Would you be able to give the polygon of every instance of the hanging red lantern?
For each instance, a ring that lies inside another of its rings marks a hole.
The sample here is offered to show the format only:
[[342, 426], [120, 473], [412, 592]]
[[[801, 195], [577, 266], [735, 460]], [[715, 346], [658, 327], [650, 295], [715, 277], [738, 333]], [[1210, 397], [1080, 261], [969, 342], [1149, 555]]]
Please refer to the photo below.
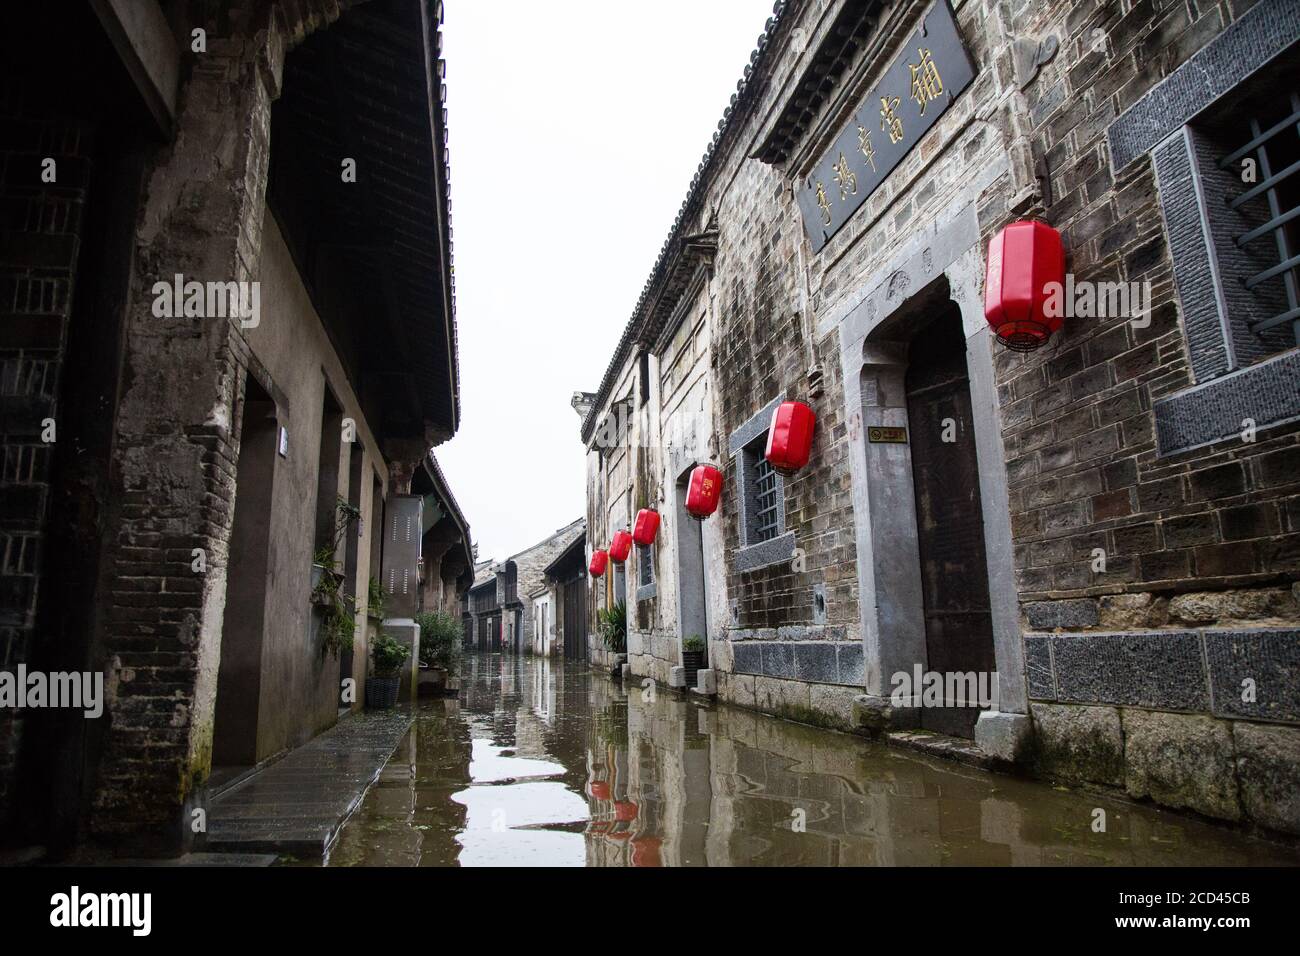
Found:
[[809, 461], [816, 415], [808, 405], [797, 401], [785, 401], [774, 410], [768, 434], [765, 458], [777, 472], [788, 475], [805, 466]]
[[1012, 350], [1025, 352], [1040, 348], [1064, 324], [1059, 291], [1053, 308], [1045, 308], [1051, 294], [1050, 283], [1057, 283], [1058, 291], [1064, 284], [1064, 250], [1059, 232], [1045, 223], [1028, 220], [1008, 224], [991, 240], [988, 253], [985, 295], [985, 315], [999, 342]]
[[605, 573], [608, 561], [608, 553], [604, 550], [597, 549], [593, 552], [589, 566], [589, 572], [592, 577], [600, 577]]
[[613, 536], [609, 550], [610, 559], [619, 564], [624, 563], [630, 552], [632, 541], [632, 535], [626, 530], [616, 531]]
[[640, 546], [649, 546], [654, 542], [660, 522], [660, 516], [657, 511], [650, 509], [643, 509], [638, 512], [632, 534], [633, 541]]
[[718, 469], [710, 465], [696, 465], [691, 474], [685, 508], [691, 517], [702, 520], [715, 512], [719, 504], [722, 485], [722, 474]]

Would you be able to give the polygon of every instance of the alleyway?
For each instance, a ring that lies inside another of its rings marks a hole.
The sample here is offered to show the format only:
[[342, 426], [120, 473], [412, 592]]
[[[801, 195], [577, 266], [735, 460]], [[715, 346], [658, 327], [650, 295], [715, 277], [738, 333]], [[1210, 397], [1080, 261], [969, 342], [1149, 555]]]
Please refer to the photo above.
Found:
[[[812, 865], [1212, 865], [1296, 863], [1298, 855], [1289, 849], [1179, 814], [963, 767], [723, 705], [706, 706], [633, 687], [630, 694], [581, 664], [529, 657], [481, 655], [465, 659], [462, 699], [424, 702], [416, 721], [334, 846], [327, 863], [334, 866], [551, 865], [591, 866]], [[1106, 812], [1106, 832], [1092, 830], [1098, 807]]]

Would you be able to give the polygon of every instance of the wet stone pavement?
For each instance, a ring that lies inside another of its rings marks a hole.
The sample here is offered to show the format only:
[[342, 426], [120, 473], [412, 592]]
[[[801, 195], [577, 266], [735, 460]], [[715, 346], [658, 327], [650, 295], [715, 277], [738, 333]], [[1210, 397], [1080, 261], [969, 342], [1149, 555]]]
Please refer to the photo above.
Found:
[[[464, 659], [461, 698], [421, 702], [410, 728], [334, 844], [326, 862], [331, 866], [562, 865], [570, 866], [871, 865], [1167, 865], [1296, 864], [1299, 850], [1161, 809], [978, 770], [856, 738], [734, 708], [679, 699], [664, 688], [650, 698], [638, 684], [629, 692], [583, 665], [526, 657], [483, 655]], [[1106, 810], [1106, 832], [1093, 832], [1094, 808]]]

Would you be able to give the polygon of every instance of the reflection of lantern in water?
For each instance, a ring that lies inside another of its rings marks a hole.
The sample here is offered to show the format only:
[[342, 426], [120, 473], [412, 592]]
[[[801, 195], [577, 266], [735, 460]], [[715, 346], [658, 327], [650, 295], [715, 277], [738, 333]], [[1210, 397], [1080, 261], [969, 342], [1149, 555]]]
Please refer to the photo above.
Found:
[[644, 835], [635, 837], [631, 840], [632, 854], [631, 862], [633, 866], [642, 867], [661, 867], [660, 849], [662, 845], [662, 840], [656, 836]]
[[621, 822], [629, 822], [635, 820], [638, 815], [638, 807], [636, 803], [628, 801], [615, 801], [615, 820]]
[[610, 799], [610, 783], [603, 781], [592, 781], [589, 786], [590, 795], [595, 799], [604, 801]]

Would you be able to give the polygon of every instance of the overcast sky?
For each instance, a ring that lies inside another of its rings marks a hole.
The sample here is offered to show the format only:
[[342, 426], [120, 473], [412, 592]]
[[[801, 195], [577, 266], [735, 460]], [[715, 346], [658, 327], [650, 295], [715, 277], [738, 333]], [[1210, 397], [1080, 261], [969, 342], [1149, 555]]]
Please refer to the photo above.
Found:
[[585, 466], [579, 418], [568, 403], [574, 390], [595, 391], [715, 128], [772, 9], [772, 0], [657, 0], [652, 4], [605, 0], [451, 0], [446, 5], [444, 46], [447, 74], [462, 419], [458, 434], [435, 451], [485, 558], [500, 559], [524, 549], [585, 513]]

